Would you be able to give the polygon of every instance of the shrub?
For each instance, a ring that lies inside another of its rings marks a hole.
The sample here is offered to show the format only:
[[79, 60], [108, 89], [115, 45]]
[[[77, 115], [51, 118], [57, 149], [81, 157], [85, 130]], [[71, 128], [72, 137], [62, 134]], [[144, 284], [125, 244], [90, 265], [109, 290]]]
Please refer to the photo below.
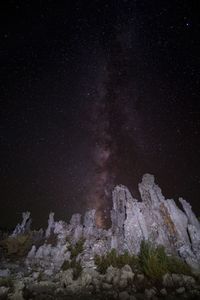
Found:
[[138, 260], [135, 255], [131, 255], [127, 252], [123, 253], [125, 254], [117, 255], [116, 249], [112, 249], [110, 252], [103, 256], [95, 255], [95, 263], [99, 272], [103, 274], [105, 273], [108, 267], [112, 265], [112, 266], [117, 268], [121, 268], [127, 264], [129, 264], [133, 271], [138, 265]]
[[190, 267], [182, 260], [177, 257], [176, 257], [170, 256], [172, 257], [168, 257], [168, 266], [169, 272], [174, 273], [188, 275], [192, 275], [192, 271]]
[[4, 278], [0, 278], [0, 287], [3, 286], [11, 288], [13, 287], [13, 282], [11, 278], [10, 277], [6, 277]]
[[79, 254], [83, 252], [84, 248], [83, 246], [84, 246], [85, 239], [81, 239], [74, 245], [70, 245], [68, 248], [68, 249], [71, 253], [71, 259], [73, 259], [77, 257], [78, 255]]
[[101, 274], [105, 274], [107, 269], [107, 268], [112, 264], [108, 263], [108, 261], [105, 256], [103, 256], [95, 255], [94, 260], [95, 264], [97, 267], [97, 271], [101, 273]]
[[73, 278], [74, 280], [78, 279], [78, 278], [80, 275], [82, 271], [82, 267], [80, 261], [76, 261], [75, 257], [74, 259], [71, 260], [71, 262], [69, 261], [64, 260], [66, 261], [64, 261], [62, 267], [60, 268], [64, 271], [67, 270], [71, 268], [73, 269]]
[[65, 271], [69, 269], [70, 267], [71, 269], [71, 263], [67, 260], [65, 260], [62, 265], [61, 268], [61, 270]]
[[80, 275], [82, 271], [82, 267], [80, 261], [76, 261], [75, 258], [73, 261], [72, 259], [71, 266], [73, 269], [73, 278], [74, 280], [78, 279], [78, 278]]
[[24, 256], [27, 255], [31, 248], [33, 244], [32, 234], [30, 233], [28, 234], [22, 234], [15, 237], [9, 237], [0, 242], [0, 244], [2, 247], [6, 256], [10, 258], [19, 258]]
[[146, 275], [155, 281], [163, 277], [161, 276], [168, 272], [168, 260], [163, 246], [159, 246], [155, 249], [150, 243], [143, 241], [142, 241], [140, 249], [139, 257], [139, 261], [141, 268], [145, 275]]
[[183, 274], [191, 275], [191, 270], [189, 266], [183, 261], [182, 260], [177, 258], [178, 257], [169, 256], [167, 255], [163, 246], [154, 247], [151, 243], [144, 241], [142, 241], [140, 249], [139, 258], [139, 260], [140, 266], [145, 275], [147, 276], [153, 280], [160, 280], [164, 274], [168, 273], [172, 273]]

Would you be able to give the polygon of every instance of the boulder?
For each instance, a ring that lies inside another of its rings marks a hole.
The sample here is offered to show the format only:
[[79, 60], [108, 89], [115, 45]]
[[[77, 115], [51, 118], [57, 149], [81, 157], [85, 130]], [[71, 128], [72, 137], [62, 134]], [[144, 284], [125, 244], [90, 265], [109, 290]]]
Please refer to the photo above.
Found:
[[113, 266], [109, 266], [107, 269], [105, 276], [105, 279], [107, 283], [112, 284], [116, 286], [119, 284], [120, 278], [120, 269], [112, 267]]
[[60, 277], [60, 281], [62, 286], [66, 287], [73, 283], [73, 269], [68, 269], [68, 270], [61, 272]]
[[145, 289], [145, 295], [147, 299], [152, 299], [156, 294], [157, 293], [155, 288], [150, 288], [152, 289]]
[[119, 295], [119, 300], [129, 300], [130, 298], [130, 294], [129, 296], [128, 292], [124, 291], [122, 292], [120, 292]]

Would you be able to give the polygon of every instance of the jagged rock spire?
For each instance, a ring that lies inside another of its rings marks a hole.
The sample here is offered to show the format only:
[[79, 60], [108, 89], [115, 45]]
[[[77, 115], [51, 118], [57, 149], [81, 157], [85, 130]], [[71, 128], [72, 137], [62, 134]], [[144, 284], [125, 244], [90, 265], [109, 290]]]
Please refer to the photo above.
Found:
[[[60, 267], [63, 259], [67, 259], [69, 254], [66, 250], [66, 237], [73, 245], [81, 238], [85, 238], [84, 247], [84, 252], [81, 258], [83, 265], [90, 265], [95, 253], [102, 255], [114, 248], [120, 253], [127, 251], [130, 253], [138, 254], [142, 240], [147, 240], [156, 245], [163, 245], [169, 254], [179, 255], [193, 268], [200, 268], [200, 225], [189, 203], [181, 198], [178, 200], [182, 203], [183, 211], [178, 207], [173, 199], [165, 199], [160, 188], [155, 182], [154, 176], [150, 174], [145, 174], [139, 184], [139, 190], [141, 197], [141, 201], [139, 201], [132, 196], [127, 187], [120, 185], [115, 187], [112, 194], [113, 206], [111, 213], [111, 220], [112, 224], [110, 230], [104, 230], [96, 227], [96, 219], [95, 221], [96, 212], [94, 209], [86, 212], [83, 219], [83, 224], [81, 224], [81, 214], [73, 214], [69, 225], [63, 221], [55, 222], [53, 212], [49, 216], [48, 227], [46, 231], [46, 237], [48, 237], [52, 231], [58, 236], [57, 248], [49, 247], [49, 245], [44, 245], [35, 252], [34, 248], [28, 257], [32, 257], [34, 263], [34, 256], [41, 259], [43, 264], [45, 259], [44, 256], [48, 252], [48, 259], [54, 260], [54, 265]], [[26, 227], [28, 214], [26, 214], [20, 228]]]
[[13, 232], [11, 236], [13, 236], [13, 237], [18, 235], [23, 234], [29, 231], [30, 230], [30, 226], [32, 221], [30, 217], [30, 212], [28, 211], [22, 213], [22, 222], [21, 224], [17, 224], [17, 225]]

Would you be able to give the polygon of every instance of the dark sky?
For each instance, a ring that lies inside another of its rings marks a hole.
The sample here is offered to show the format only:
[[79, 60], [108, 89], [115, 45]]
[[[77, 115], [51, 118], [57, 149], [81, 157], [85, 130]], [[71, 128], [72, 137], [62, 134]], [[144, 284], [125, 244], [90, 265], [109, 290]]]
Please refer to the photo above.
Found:
[[115, 184], [126, 184], [133, 194], [138, 197], [137, 186], [143, 173], [153, 173], [165, 196], [176, 199], [181, 196], [187, 199], [192, 205], [196, 213], [200, 215], [200, 88], [200, 8], [199, 1], [186, 0], [152, 1], [147, 0], [95, 1], [53, 1], [7, 0], [0, 3], [0, 152], [0, 226], [12, 227], [20, 219], [21, 211], [30, 210], [36, 226], [45, 225], [49, 211], [55, 211], [57, 219], [68, 220], [73, 212], [83, 212], [91, 206], [98, 209], [98, 223], [103, 224], [102, 212], [111, 206], [110, 192]]

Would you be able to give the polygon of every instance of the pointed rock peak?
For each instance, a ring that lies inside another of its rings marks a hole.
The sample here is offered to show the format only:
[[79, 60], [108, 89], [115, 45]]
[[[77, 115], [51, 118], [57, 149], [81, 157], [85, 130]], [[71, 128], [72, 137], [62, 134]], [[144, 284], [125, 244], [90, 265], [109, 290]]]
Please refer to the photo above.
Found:
[[81, 224], [81, 214], [77, 213], [75, 214], [73, 214], [70, 221], [70, 226], [71, 224], [74, 228], [75, 227]]
[[86, 211], [86, 212], [84, 216], [84, 226], [87, 227], [95, 227], [96, 225], [95, 217], [96, 213], [96, 210], [94, 209], [93, 209]]
[[46, 230], [45, 236], [46, 238], [50, 236], [51, 233], [54, 228], [55, 224], [54, 219], [54, 212], [50, 212], [48, 222], [48, 226]]
[[154, 175], [146, 173], [147, 174], [144, 174], [142, 178], [142, 182], [141, 185], [146, 189], [150, 189], [154, 186], [155, 182], [155, 178]]
[[129, 190], [126, 186], [122, 185], [117, 185], [114, 189], [112, 193], [113, 203], [114, 208], [116, 207], [115, 203], [120, 201], [121, 202], [122, 200], [125, 205], [128, 202], [137, 201], [137, 199], [134, 199], [131, 194]]
[[179, 201], [181, 204], [187, 216], [189, 224], [193, 225], [194, 226], [199, 230], [200, 230], [200, 223], [197, 218], [193, 211], [192, 212], [192, 208], [191, 206], [187, 201], [180, 197], [179, 200]]
[[23, 219], [21, 224], [17, 224], [17, 225], [13, 232], [11, 236], [16, 236], [21, 234], [25, 234], [24, 233], [29, 231], [30, 230], [30, 226], [32, 221], [30, 217], [30, 212], [28, 211], [22, 213], [22, 219]]
[[113, 191], [122, 191], [120, 190], [125, 191], [129, 189], [125, 186], [121, 184], [116, 186], [115, 186]]
[[149, 205], [153, 205], [156, 207], [158, 207], [159, 203], [165, 201], [165, 199], [160, 188], [155, 182], [155, 180], [154, 175], [150, 174], [146, 174], [142, 176], [142, 181], [138, 186], [142, 201], [145, 203], [148, 203]]

